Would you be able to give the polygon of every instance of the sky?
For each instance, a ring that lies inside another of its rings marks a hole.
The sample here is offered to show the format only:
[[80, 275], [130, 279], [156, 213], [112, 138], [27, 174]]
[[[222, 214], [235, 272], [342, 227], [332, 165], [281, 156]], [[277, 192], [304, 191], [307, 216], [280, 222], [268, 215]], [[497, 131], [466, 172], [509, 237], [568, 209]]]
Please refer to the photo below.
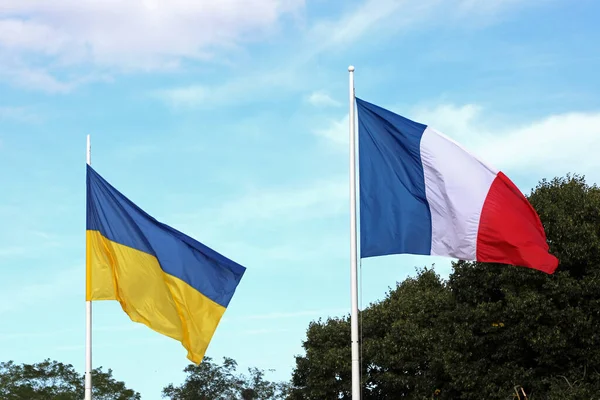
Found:
[[[483, 1], [467, 0], [201, 0], [131, 0], [126, 3], [114, 0], [1, 0], [0, 11], [0, 360], [31, 364], [48, 358], [71, 364], [83, 374], [85, 363], [85, 187], [86, 135], [91, 135], [93, 169], [144, 210], [248, 268], [206, 353], [218, 362], [225, 356], [236, 359], [242, 370], [252, 365], [269, 371], [269, 378], [288, 380], [311, 320], [350, 313], [348, 146], [348, 65], [355, 65], [356, 96], [442, 131], [509, 176], [526, 195], [542, 180], [577, 172], [591, 184], [600, 181], [600, 56], [596, 51], [600, 36], [596, 21], [600, 4], [592, 0]], [[157, 400], [164, 385], [183, 383], [187, 353], [180, 343], [129, 320], [116, 301], [93, 304], [93, 366], [112, 369], [115, 377], [141, 393], [143, 399]], [[431, 264], [445, 278], [451, 270], [451, 259], [397, 255], [362, 260], [360, 278], [362, 307], [383, 298], [391, 286]]]

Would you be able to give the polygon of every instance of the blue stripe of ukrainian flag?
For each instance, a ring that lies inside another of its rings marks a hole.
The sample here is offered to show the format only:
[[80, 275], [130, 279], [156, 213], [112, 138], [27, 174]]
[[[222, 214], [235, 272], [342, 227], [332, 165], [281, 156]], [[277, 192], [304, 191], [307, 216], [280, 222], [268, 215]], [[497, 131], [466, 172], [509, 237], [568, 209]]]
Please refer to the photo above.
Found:
[[158, 221], [143, 211], [108, 183], [88, 165], [87, 170], [86, 285], [86, 300], [117, 300], [132, 320], [143, 324], [160, 333], [180, 341], [188, 351], [188, 359], [197, 364], [201, 362], [210, 341], [245, 271], [244, 267], [232, 261], [188, 236]]

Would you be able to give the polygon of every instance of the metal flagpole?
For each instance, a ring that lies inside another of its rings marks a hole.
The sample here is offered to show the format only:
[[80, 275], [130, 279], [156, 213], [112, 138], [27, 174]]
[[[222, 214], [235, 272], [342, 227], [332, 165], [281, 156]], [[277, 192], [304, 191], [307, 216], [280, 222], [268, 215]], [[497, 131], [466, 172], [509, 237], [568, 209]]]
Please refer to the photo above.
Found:
[[354, 79], [354, 67], [349, 65], [349, 98], [350, 102], [349, 109], [350, 179], [350, 248], [351, 252], [350, 256], [351, 262], [351, 344], [352, 366], [352, 400], [360, 400], [361, 394], [359, 347], [358, 303], [357, 252], [357, 234], [356, 211], [356, 169], [355, 130], [355, 102]]
[[[92, 306], [91, 301], [86, 300], [86, 361], [85, 368], [86, 366], [85, 375], [85, 400], [92, 400]], [[87, 135], [87, 164], [91, 166], [91, 144], [90, 135]]]

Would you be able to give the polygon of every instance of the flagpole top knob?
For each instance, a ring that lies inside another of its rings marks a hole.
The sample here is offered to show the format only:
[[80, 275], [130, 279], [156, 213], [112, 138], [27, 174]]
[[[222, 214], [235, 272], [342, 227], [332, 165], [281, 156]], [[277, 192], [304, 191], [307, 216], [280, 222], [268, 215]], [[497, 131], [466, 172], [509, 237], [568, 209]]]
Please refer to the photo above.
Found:
[[354, 66], [350, 65], [348, 68], [349, 73], [350, 72], [354, 72], [355, 69]]

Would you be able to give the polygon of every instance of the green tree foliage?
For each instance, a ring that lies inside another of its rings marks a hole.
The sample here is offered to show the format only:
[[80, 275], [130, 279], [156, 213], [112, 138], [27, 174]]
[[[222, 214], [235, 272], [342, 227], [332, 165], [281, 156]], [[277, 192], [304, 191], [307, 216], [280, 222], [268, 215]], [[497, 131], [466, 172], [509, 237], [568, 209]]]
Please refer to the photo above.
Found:
[[247, 375], [237, 373], [237, 364], [235, 360], [225, 357], [222, 365], [214, 363], [210, 357], [205, 357], [200, 365], [189, 364], [184, 370], [187, 374], [185, 382], [176, 388], [172, 383], [163, 389], [163, 397], [173, 400], [270, 400], [285, 399], [288, 385], [284, 383], [266, 381], [264, 371], [256, 368], [249, 368]]
[[[443, 383], [443, 363], [438, 353], [447, 340], [448, 333], [445, 329], [452, 302], [447, 287], [432, 269], [422, 269], [416, 277], [405, 280], [382, 301], [371, 305], [362, 312], [362, 327], [361, 359], [363, 382], [363, 396], [364, 400], [377, 399], [396, 399], [419, 392], [431, 394]], [[293, 374], [290, 399], [351, 399], [350, 328], [349, 318], [345, 317], [318, 321], [310, 324], [304, 344], [306, 355], [296, 357], [296, 367]]]
[[[569, 176], [539, 183], [528, 199], [539, 213], [545, 228], [551, 250], [560, 260], [558, 271], [551, 275], [525, 268], [502, 265], [464, 262], [456, 262], [447, 281], [443, 281], [433, 270], [425, 268], [390, 291], [382, 301], [372, 304], [361, 313], [363, 398], [368, 399], [434, 399], [495, 400], [513, 399], [552, 400], [600, 399], [600, 188], [587, 185], [581, 176]], [[290, 398], [295, 400], [332, 398], [350, 399], [350, 329], [348, 317], [310, 323], [304, 344], [305, 354], [296, 358]]]
[[[27, 364], [17, 365], [11, 361], [0, 363], [0, 398], [4, 400], [80, 400], [84, 398], [84, 377], [75, 371], [72, 365], [49, 360], [31, 365]], [[112, 377], [112, 371], [103, 372], [101, 368], [93, 370], [93, 398], [99, 400], [140, 400], [140, 395], [132, 390], [127, 388], [123, 382], [117, 381]]]

